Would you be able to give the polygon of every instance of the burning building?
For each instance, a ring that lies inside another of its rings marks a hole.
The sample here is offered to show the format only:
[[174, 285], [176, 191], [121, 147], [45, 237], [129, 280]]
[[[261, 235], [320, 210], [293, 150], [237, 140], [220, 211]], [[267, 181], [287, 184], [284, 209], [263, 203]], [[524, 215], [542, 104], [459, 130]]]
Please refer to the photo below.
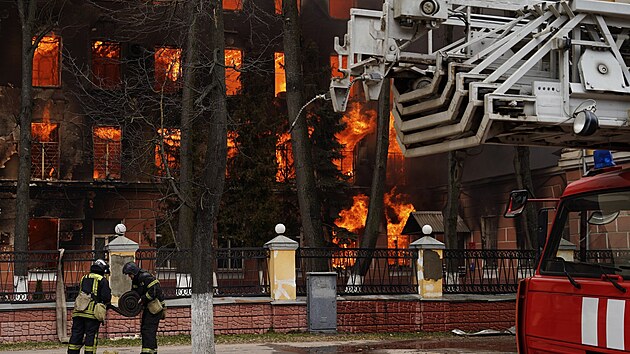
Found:
[[[29, 249], [101, 249], [106, 245], [116, 223], [123, 222], [128, 226], [128, 236], [143, 246], [158, 245], [159, 226], [165, 216], [164, 196], [160, 183], [177, 175], [180, 144], [178, 121], [174, 119], [182, 86], [182, 47], [175, 45], [173, 37], [157, 25], [132, 35], [100, 13], [98, 8], [87, 5], [66, 9], [57, 25], [39, 41], [33, 59], [33, 113], [31, 154], [31, 220], [29, 230]], [[517, 234], [513, 226], [501, 218], [507, 192], [515, 187], [512, 164], [514, 148], [485, 146], [469, 152], [462, 175], [461, 217], [471, 231], [460, 244], [488, 248], [517, 248]], [[443, 210], [449, 174], [445, 154], [421, 158], [403, 159], [391, 130], [386, 195], [387, 213], [383, 215], [379, 247], [406, 248], [414, 236], [401, 234], [410, 212]], [[269, 100], [282, 100], [286, 89], [283, 48], [280, 39], [281, 26], [249, 23], [247, 3], [237, 0], [225, 0], [226, 49], [225, 54], [226, 96], [238, 96], [247, 86], [246, 74], [255, 75], [255, 80], [266, 80]], [[21, 72], [21, 34], [16, 7], [3, 2], [0, 8], [10, 15], [1, 21], [5, 39], [1, 44], [0, 66], [4, 68], [0, 77], [0, 249], [12, 250], [15, 216], [15, 182], [17, 178], [19, 128], [13, 119], [19, 115]], [[331, 240], [344, 247], [359, 246], [367, 210], [375, 149], [376, 107], [375, 103], [362, 103], [359, 85], [351, 93], [353, 100], [342, 120], [346, 128], [335, 136], [344, 147], [336, 166], [353, 184], [352, 207], [339, 213], [335, 226], [357, 236], [343, 239], [335, 233]], [[344, 35], [350, 7], [380, 9], [382, 2], [373, 0], [323, 2], [301, 2], [302, 34], [309, 47], [317, 48], [319, 62], [331, 66], [331, 75], [339, 75], [337, 69], [340, 58], [333, 51], [333, 37]], [[566, 181], [566, 169], [578, 169], [574, 161], [559, 167], [556, 150], [532, 149], [532, 168], [535, 186], [541, 196], [558, 196]], [[292, 183], [295, 177], [289, 135], [276, 132], [276, 183]], [[255, 1], [257, 8], [276, 18], [281, 1]], [[230, 159], [240, 152], [235, 139], [241, 135], [236, 128], [228, 140]], [[158, 15], [161, 1], [145, 3]], [[121, 100], [126, 91], [145, 98]], [[435, 30], [435, 42], [446, 42], [445, 35]], [[320, 93], [313, 85], [307, 85], [306, 95]], [[252, 41], [252, 33], [266, 40]]]

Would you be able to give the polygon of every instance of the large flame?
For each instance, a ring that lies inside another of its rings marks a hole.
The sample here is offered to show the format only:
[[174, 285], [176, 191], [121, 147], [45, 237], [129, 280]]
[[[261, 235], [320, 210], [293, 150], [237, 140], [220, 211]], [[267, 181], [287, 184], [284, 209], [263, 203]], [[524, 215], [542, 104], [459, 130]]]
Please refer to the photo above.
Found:
[[276, 146], [276, 161], [278, 166], [276, 174], [276, 182], [285, 182], [290, 179], [294, 178], [293, 161], [292, 149], [291, 140], [291, 135], [287, 132], [279, 136]]
[[406, 249], [409, 245], [409, 240], [408, 236], [401, 235], [402, 230], [408, 217], [415, 209], [413, 205], [407, 202], [409, 196], [402, 194], [398, 194], [394, 186], [391, 191], [385, 194], [384, 198], [385, 206], [389, 209], [386, 215], [387, 222], [388, 248]]
[[94, 128], [94, 135], [100, 139], [108, 141], [117, 142], [121, 141], [122, 132], [120, 128], [116, 127], [108, 126], [99, 126]]
[[286, 92], [286, 80], [284, 58], [284, 53], [276, 52], [274, 55], [274, 63], [275, 71], [274, 69], [275, 77], [275, 96], [282, 92]]
[[351, 101], [346, 112], [341, 120], [346, 126], [344, 130], [336, 134], [338, 141], [345, 146], [342, 152], [343, 156], [341, 160], [334, 161], [335, 165], [339, 168], [342, 173], [348, 176], [352, 176], [353, 172], [353, 155], [354, 148], [358, 142], [366, 136], [374, 131], [376, 127], [376, 112], [370, 109], [365, 109], [361, 102]]

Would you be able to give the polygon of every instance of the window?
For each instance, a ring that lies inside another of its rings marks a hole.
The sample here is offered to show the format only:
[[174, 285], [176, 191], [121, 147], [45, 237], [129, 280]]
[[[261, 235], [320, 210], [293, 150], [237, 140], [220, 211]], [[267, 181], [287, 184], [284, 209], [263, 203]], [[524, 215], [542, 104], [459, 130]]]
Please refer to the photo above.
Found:
[[353, 0], [329, 0], [329, 14], [331, 18], [338, 19], [350, 19], [350, 10], [353, 6]]
[[243, 6], [243, 1], [241, 0], [223, 0], [223, 8], [224, 10], [235, 11], [242, 10]]
[[[275, 8], [275, 13], [278, 14], [282, 14], [282, 7], [283, 1], [281, 0], [274, 0]], [[297, 4], [298, 12], [300, 11], [301, 4], [301, 0], [297, 0]]]
[[238, 153], [238, 149], [236, 140], [238, 137], [238, 133], [235, 131], [228, 131], [227, 136], [227, 160], [226, 173], [226, 177], [229, 177], [231, 170], [234, 164], [234, 158]]
[[181, 76], [181, 49], [166, 47], [159, 47], [155, 49], [154, 60], [155, 66], [154, 70], [155, 90], [159, 92], [171, 92], [177, 90], [179, 87], [179, 79]]
[[32, 123], [31, 128], [32, 141], [31, 148], [31, 177], [35, 179], [57, 179], [59, 167], [59, 133], [58, 124], [54, 123], [50, 123], [51, 102], [49, 101], [44, 108], [42, 115], [42, 122]]
[[162, 129], [158, 129], [158, 133], [162, 140], [160, 144], [156, 145], [155, 152], [155, 164], [158, 169], [158, 175], [164, 176], [167, 175], [166, 171], [166, 167], [168, 167], [171, 173], [176, 173], [179, 169], [179, 150], [181, 142], [181, 131], [177, 128], [166, 128]]
[[289, 133], [285, 133], [280, 136], [276, 145], [276, 160], [277, 164], [276, 181], [279, 182], [287, 182], [291, 179], [295, 179], [295, 172], [293, 166], [293, 159], [290, 135]]
[[[43, 37], [36, 48], [33, 56], [32, 75], [32, 85], [40, 87], [61, 87], [60, 66], [60, 54], [61, 38], [53, 34]], [[33, 42], [34, 44], [35, 38], [34, 37]]]
[[242, 51], [239, 49], [225, 49], [225, 63], [226, 67], [225, 72], [226, 90], [226, 94], [229, 96], [238, 94], [240, 92], [241, 88], [240, 74], [238, 70], [242, 67]]
[[121, 72], [120, 68], [121, 48], [119, 43], [112, 42], [94, 41], [92, 45], [92, 72], [94, 77], [93, 80], [96, 85], [102, 88], [111, 89], [118, 87], [121, 82]]
[[275, 95], [277, 98], [281, 92], [286, 92], [286, 79], [284, 61], [284, 53], [275, 52], [274, 55], [274, 64], [275, 86], [274, 84], [275, 90]]
[[97, 126], [93, 128], [93, 179], [98, 180], [108, 179], [119, 180], [121, 177], [121, 138], [122, 132], [119, 127], [107, 126]]

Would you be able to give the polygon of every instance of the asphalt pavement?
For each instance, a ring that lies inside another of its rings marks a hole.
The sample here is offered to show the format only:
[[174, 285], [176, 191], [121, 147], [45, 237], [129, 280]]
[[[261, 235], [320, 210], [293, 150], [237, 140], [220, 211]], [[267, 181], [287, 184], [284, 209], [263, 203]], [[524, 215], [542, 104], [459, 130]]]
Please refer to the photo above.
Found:
[[[516, 353], [515, 336], [503, 335], [501, 336], [471, 337], [451, 337], [439, 339], [399, 340], [386, 341], [378, 340], [369, 340], [336, 342], [307, 342], [285, 343], [225, 344], [217, 344], [215, 353], [236, 354], [250, 353], [263, 354], [273, 353], [278, 354], [323, 354], [346, 353], [397, 354], [450, 354], [463, 353], [470, 354], [474, 353], [479, 354]], [[139, 354], [140, 347], [99, 347], [97, 354]], [[180, 354], [191, 353], [191, 345], [185, 346], [162, 346], [158, 349], [159, 354]], [[27, 353], [32, 354], [66, 354], [66, 348], [53, 349], [14, 351], [0, 351], [3, 354]]]

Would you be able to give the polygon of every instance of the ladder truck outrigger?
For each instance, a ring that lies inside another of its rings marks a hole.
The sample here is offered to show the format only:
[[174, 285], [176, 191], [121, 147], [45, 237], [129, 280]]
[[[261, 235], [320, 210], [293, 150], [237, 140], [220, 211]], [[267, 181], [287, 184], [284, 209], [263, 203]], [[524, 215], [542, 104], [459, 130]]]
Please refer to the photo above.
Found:
[[[586, 0], [549, 1], [521, 0], [385, 0], [382, 10], [351, 9], [347, 32], [342, 41], [334, 38], [343, 77], [331, 79], [330, 94], [334, 110], [344, 112], [352, 85], [361, 83], [366, 99], [377, 100], [382, 85], [392, 79], [393, 104], [392, 109], [397, 141], [405, 157], [415, 157], [490, 144], [567, 147], [581, 149], [630, 151], [630, 4], [625, 2]], [[618, 353], [630, 351], [630, 185], [630, 170], [619, 169], [605, 153], [598, 151], [595, 157], [597, 168], [580, 180], [568, 185], [559, 199], [543, 201], [555, 216], [550, 230], [543, 232], [546, 242], [534, 276], [520, 282], [517, 297], [517, 345], [520, 353]], [[574, 255], [559, 257], [558, 249], [565, 239], [576, 239], [600, 250], [597, 254], [588, 254], [584, 248]], [[452, 25], [462, 37], [440, 48], [433, 48], [432, 33]], [[517, 216], [530, 199], [527, 191], [514, 191], [505, 216]], [[342, 56], [348, 59], [344, 67]]]

